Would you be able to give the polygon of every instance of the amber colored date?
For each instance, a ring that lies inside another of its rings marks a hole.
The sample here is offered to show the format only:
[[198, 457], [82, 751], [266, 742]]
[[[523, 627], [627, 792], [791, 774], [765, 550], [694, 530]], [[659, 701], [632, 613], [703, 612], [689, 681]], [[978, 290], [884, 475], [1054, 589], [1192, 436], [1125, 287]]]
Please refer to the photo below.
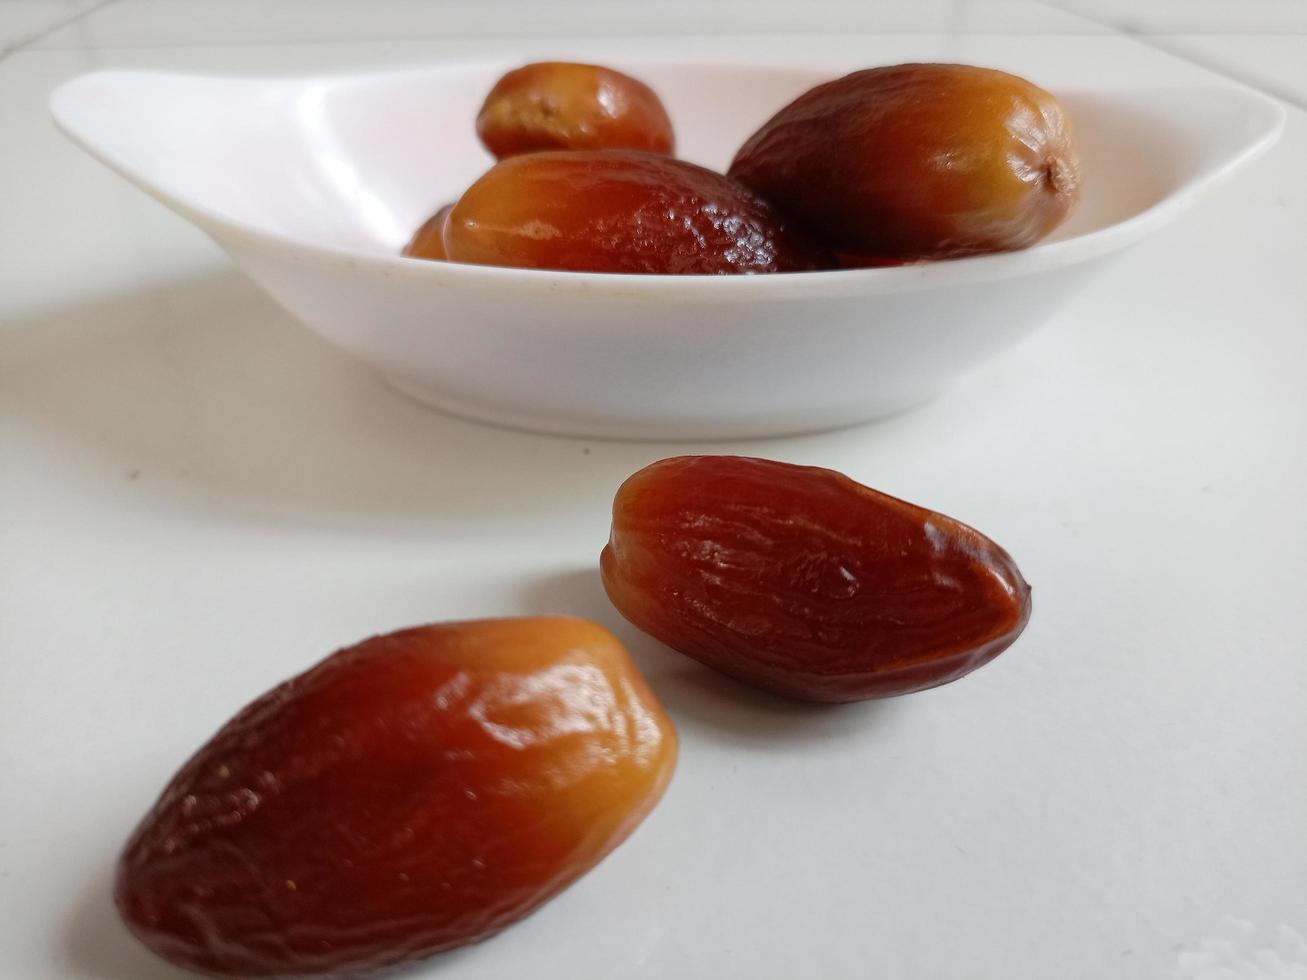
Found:
[[464, 193], [451, 212], [443, 239], [450, 259], [457, 262], [567, 271], [652, 274], [716, 274], [796, 271], [818, 267], [822, 255], [759, 197], [720, 174], [683, 161], [639, 150], [547, 152], [511, 157], [499, 162]]
[[728, 173], [803, 223], [830, 248], [870, 259], [942, 258], [1022, 248], [1034, 244], [1062, 221], [1079, 196], [1079, 164], [1067, 118], [1055, 97], [1020, 77], [989, 69], [950, 64], [907, 64], [859, 71], [808, 91], [768, 120], [739, 150]]
[[448, 256], [444, 244], [444, 233], [453, 204], [443, 206], [420, 227], [403, 250], [403, 254], [415, 257], [436, 260], [447, 260]]
[[488, 95], [476, 119], [477, 131], [484, 145], [498, 158], [542, 150], [635, 149], [670, 154], [675, 146], [672, 124], [660, 99], [647, 85], [623, 73], [597, 65], [558, 62], [528, 64], [503, 76]]
[[624, 839], [655, 805], [672, 775], [676, 754], [675, 731], [619, 642], [606, 630], [582, 619], [552, 617], [455, 623], [403, 630], [344, 649], [264, 695], [233, 718], [183, 766], [130, 839], [120, 861], [115, 898], [127, 926], [151, 949], [174, 964], [214, 974], [262, 977], [373, 971], [485, 938], [521, 919], [586, 872]]
[[830, 470], [741, 457], [687, 456], [659, 461], [629, 477], [615, 495], [611, 538], [601, 557], [602, 579], [613, 603], [630, 622], [675, 649], [746, 683], [805, 700], [841, 702], [903, 694], [953, 681], [995, 657], [1017, 639], [1031, 614], [1030, 590], [1010, 556], [987, 537], [953, 519], [872, 490]]

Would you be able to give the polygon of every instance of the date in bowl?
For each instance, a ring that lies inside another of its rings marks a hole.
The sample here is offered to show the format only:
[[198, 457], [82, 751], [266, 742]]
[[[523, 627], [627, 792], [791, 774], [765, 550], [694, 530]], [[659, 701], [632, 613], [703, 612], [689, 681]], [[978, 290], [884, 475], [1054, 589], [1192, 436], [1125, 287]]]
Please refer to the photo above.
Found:
[[[403, 393], [450, 413], [520, 428], [600, 437], [701, 439], [777, 435], [842, 426], [898, 412], [933, 397], [964, 372], [1035, 330], [1122, 250], [1170, 221], [1205, 192], [1276, 142], [1284, 111], [1269, 99], [1232, 84], [1115, 86], [1086, 72], [1075, 86], [1035, 76], [1064, 103], [1077, 132], [1083, 168], [1082, 201], [1053, 237], [1024, 251], [897, 267], [750, 276], [644, 276], [550, 272], [423, 261], [398, 254], [416, 227], [492, 163], [474, 135], [473, 120], [488, 89], [511, 64], [495, 63], [299, 78], [223, 78], [126, 71], [97, 72], [74, 79], [53, 92], [50, 105], [59, 127], [82, 147], [209, 234], [255, 282], [308, 327], [378, 370]], [[676, 124], [680, 157], [723, 170], [742, 141], [773, 112], [806, 89], [856, 66], [614, 62], [659, 92]]]

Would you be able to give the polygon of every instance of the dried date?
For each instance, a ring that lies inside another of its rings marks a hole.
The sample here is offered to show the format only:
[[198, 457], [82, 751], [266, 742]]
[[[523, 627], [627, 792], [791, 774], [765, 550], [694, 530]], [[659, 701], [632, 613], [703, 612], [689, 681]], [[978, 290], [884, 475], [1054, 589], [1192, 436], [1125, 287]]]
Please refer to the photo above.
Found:
[[601, 555], [602, 580], [614, 605], [632, 623], [675, 649], [744, 682], [806, 700], [839, 702], [902, 694], [953, 681], [997, 656], [1019, 636], [1031, 614], [1030, 590], [1010, 556], [989, 538], [953, 519], [872, 490], [832, 470], [741, 457], [688, 455], [657, 462], [628, 478], [615, 496], [610, 542]]
[[677, 754], [674, 730], [618, 640], [598, 625], [563, 616], [434, 625], [379, 636], [339, 652], [259, 698], [232, 719], [182, 767], [130, 839], [120, 861], [115, 898], [126, 925], [153, 951], [175, 964], [213, 974], [260, 977], [373, 971], [486, 938], [525, 916], [584, 874], [623, 840], [655, 805], [671, 776]]

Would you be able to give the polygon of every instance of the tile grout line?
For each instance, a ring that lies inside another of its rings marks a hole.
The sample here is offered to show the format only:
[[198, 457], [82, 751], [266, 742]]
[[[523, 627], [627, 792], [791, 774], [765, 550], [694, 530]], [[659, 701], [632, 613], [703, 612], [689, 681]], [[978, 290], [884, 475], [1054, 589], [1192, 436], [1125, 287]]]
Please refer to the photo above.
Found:
[[[205, 41], [95, 44], [96, 49], [119, 51], [143, 51], [165, 49], [220, 48], [319, 47], [337, 45], [392, 44], [418, 46], [430, 44], [551, 43], [563, 40], [584, 42], [633, 39], [663, 41], [689, 38], [694, 40], [799, 38], [803, 40], [832, 37], [947, 37], [949, 32], [938, 30], [902, 30], [882, 31], [862, 30], [839, 33], [828, 31], [781, 31], [766, 29], [751, 31], [736, 30], [704, 33], [663, 32], [576, 34], [504, 34], [494, 33], [413, 37], [376, 36], [359, 39], [324, 38], [227, 41], [213, 43]], [[1073, 37], [1118, 36], [1110, 31], [1101, 32], [1059, 31], [966, 30], [954, 33], [960, 37]], [[92, 49], [85, 44], [61, 43], [40, 47], [39, 51], [79, 51]], [[24, 45], [34, 43], [41, 38], [35, 38]]]
[[[586, 42], [609, 39], [626, 40], [634, 35], [627, 33], [502, 34], [490, 32], [458, 35], [406, 36], [381, 36], [349, 39], [312, 37], [295, 39], [163, 42], [139, 43], [59, 43], [40, 47], [40, 51], [79, 51], [101, 49], [125, 51], [198, 48], [323, 47], [337, 45], [395, 44], [418, 46], [436, 43], [462, 44], [551, 42], [564, 39]], [[1206, 37], [1307, 37], [1307, 31], [1201, 31], [1135, 32], [1104, 21], [1098, 21], [1050, 3], [1039, 3], [1062, 13], [1071, 13], [1103, 30], [962, 30], [955, 32], [959, 37], [1114, 37], [1131, 39], [1213, 71], [1221, 71], [1183, 54], [1152, 43], [1153, 38], [1182, 34]], [[889, 37], [947, 35], [948, 31], [917, 29], [872, 30], [862, 29], [839, 34], [824, 30], [781, 31], [769, 29], [685, 33], [677, 32], [641, 32], [640, 39], [662, 40], [684, 38], [702, 39], [733, 38], [761, 39], [792, 36], [804, 39], [837, 36]], [[57, 25], [0, 53], [0, 60], [20, 50], [26, 50], [50, 35], [118, 1], [104, 0], [100, 4], [67, 22]]]
[[102, 0], [90, 7], [80, 11], [72, 16], [49, 25], [30, 36], [19, 40], [11, 45], [0, 50], [0, 62], [4, 61], [11, 56], [24, 50], [43, 39], [96, 13], [116, 2], [116, 0]]
[[[1106, 35], [1126, 38], [1249, 87], [1301, 109], [1307, 110], [1307, 99], [1271, 81], [1254, 78], [1167, 43], [1165, 39], [1176, 33], [1195, 33], [1217, 35], [1259, 36], [1268, 32], [1233, 31], [1175, 32], [1159, 33], [1139, 31], [1112, 21], [1089, 16], [1082, 11], [1069, 9], [1055, 0], [1034, 0], [1034, 5], [1071, 15], [1091, 25], [1102, 27]], [[64, 20], [59, 21], [0, 51], [0, 62], [28, 49], [42, 40], [91, 16], [114, 4], [118, 0], [102, 0], [92, 6]], [[193, 44], [158, 44], [154, 45], [109, 45], [115, 48], [182, 48], [200, 46]], [[496, 35], [477, 35], [455, 39], [469, 43], [508, 40]], [[102, 45], [59, 45], [40, 50], [94, 50]], [[1032, 36], [1080, 36], [1082, 32], [1030, 32]], [[287, 42], [247, 42], [219, 46], [244, 47], [283, 44]], [[316, 40], [289, 42], [294, 45], [337, 44], [342, 42]], [[962, 31], [966, 35], [1012, 34], [1024, 32]], [[551, 37], [531, 35], [510, 39], [520, 41], [547, 40]], [[774, 32], [763, 30], [739, 36], [770, 37]], [[427, 39], [404, 39], [416, 44], [426, 43]], [[585, 41], [604, 35], [585, 35]], [[1292, 36], [1307, 36], [1298, 32], [1287, 32]], [[715, 38], [718, 34], [694, 35]], [[809, 32], [801, 32], [803, 36], [818, 36]], [[1094, 36], [1095, 32], [1085, 31], [1084, 36]], [[667, 34], [660, 37], [682, 36], [678, 34]], [[913, 31], [887, 33], [921, 33]], [[1272, 36], [1284, 36], [1282, 31]]]
[[1155, 50], [1215, 73], [1227, 79], [1252, 88], [1268, 96], [1300, 109], [1307, 110], [1307, 98], [1274, 81], [1253, 76], [1242, 70], [1235, 69], [1167, 42], [1165, 35], [1132, 35], [1133, 38]]
[[[1095, 18], [1081, 12], [1068, 9], [1056, 0], [1037, 0], [1040, 4], [1100, 25], [1122, 37], [1128, 38], [1149, 48], [1219, 75], [1228, 80], [1244, 85], [1297, 108], [1307, 110], [1307, 99], [1277, 83], [1249, 76], [1247, 72], [1235, 70], [1188, 51], [1167, 40], [1172, 37], [1194, 32], [1173, 31], [1169, 32], [1144, 32], [1108, 19]], [[1209, 36], [1237, 35], [1242, 36], [1263, 36], [1263, 32], [1211, 32]], [[1268, 33], [1272, 36], [1305, 36], [1295, 31], [1283, 34]]]

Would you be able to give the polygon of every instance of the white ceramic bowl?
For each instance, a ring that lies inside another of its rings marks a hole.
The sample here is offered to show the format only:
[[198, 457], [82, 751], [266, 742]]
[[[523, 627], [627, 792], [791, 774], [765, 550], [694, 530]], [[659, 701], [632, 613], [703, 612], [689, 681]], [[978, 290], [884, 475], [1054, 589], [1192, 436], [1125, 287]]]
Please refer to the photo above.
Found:
[[[936, 395], [952, 378], [1032, 331], [1118, 251], [1174, 217], [1206, 189], [1274, 142], [1283, 124], [1283, 110], [1261, 95], [1233, 86], [1057, 89], [1077, 128], [1084, 165], [1084, 198], [1070, 221], [1046, 242], [1023, 252], [896, 268], [742, 277], [664, 277], [540, 272], [420, 261], [396, 254], [415, 228], [489, 166], [472, 130], [476, 110], [495, 78], [511, 65], [501, 63], [315, 78], [237, 79], [116, 71], [90, 74], [65, 83], [50, 98], [55, 119], [77, 143], [211, 235], [255, 281], [309, 327], [382, 371], [399, 389], [440, 409], [516, 427], [587, 435], [656, 438], [712, 438], [779, 434], [839, 426], [896, 412]], [[668, 105], [685, 158], [722, 169], [741, 141], [776, 109], [813, 84], [840, 73], [829, 68], [643, 62], [616, 64], [652, 84]]]

